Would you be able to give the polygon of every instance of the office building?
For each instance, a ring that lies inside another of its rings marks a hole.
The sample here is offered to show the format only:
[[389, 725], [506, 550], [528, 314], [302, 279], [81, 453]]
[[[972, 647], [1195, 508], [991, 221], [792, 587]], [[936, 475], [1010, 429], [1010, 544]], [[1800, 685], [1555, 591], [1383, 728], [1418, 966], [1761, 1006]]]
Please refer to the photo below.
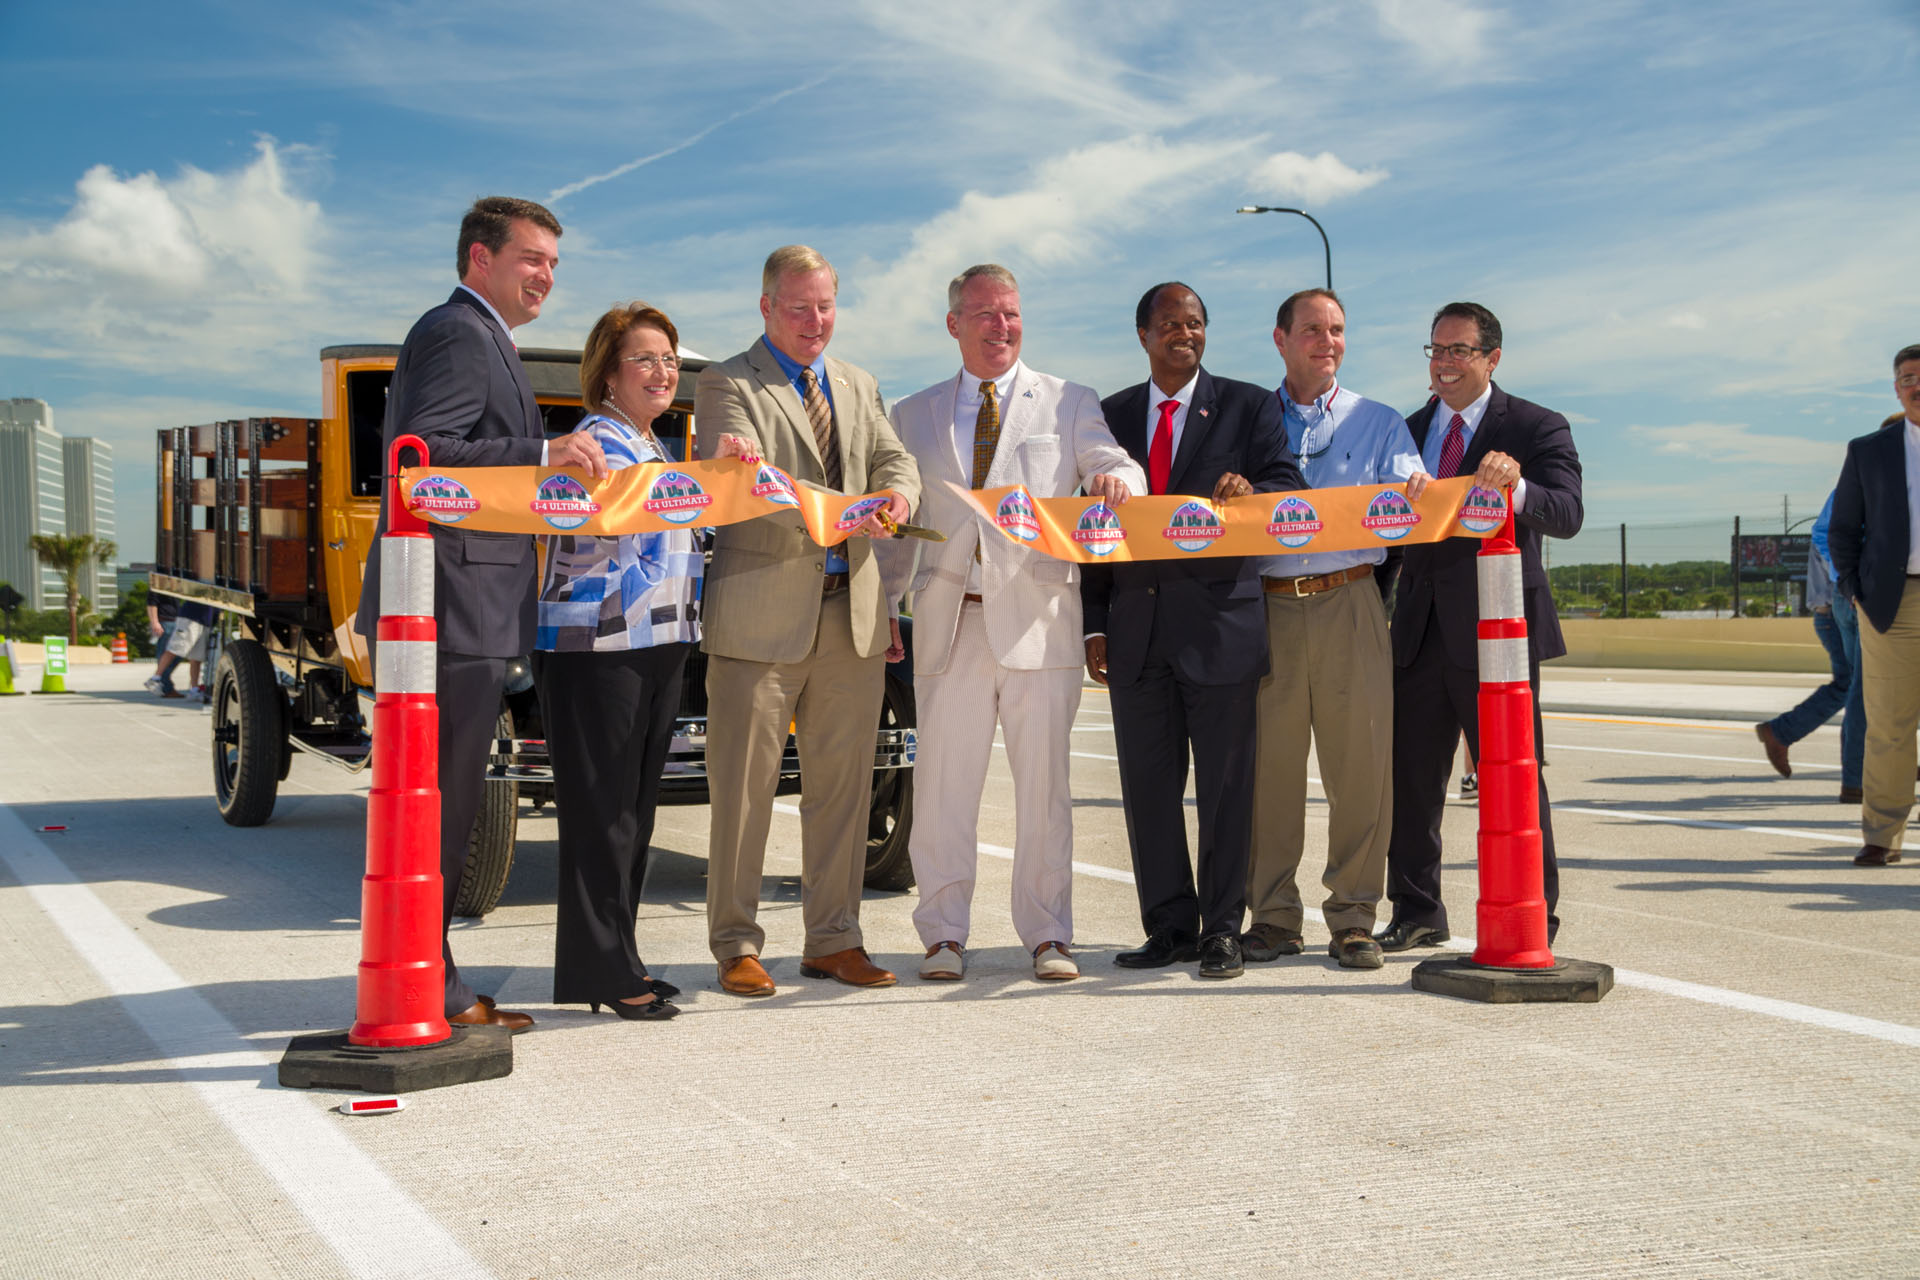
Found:
[[0, 402], [0, 581], [11, 583], [25, 599], [24, 608], [38, 611], [64, 605], [65, 587], [60, 575], [41, 564], [29, 545], [33, 535], [66, 533], [63, 443], [53, 428], [51, 407], [40, 399], [14, 398]]
[[[90, 534], [99, 542], [116, 540], [112, 445], [103, 441], [82, 437], [63, 438], [64, 484], [66, 531], [69, 535]], [[81, 593], [101, 615], [112, 612], [118, 605], [119, 593], [113, 568], [110, 564], [96, 564], [81, 580]]]

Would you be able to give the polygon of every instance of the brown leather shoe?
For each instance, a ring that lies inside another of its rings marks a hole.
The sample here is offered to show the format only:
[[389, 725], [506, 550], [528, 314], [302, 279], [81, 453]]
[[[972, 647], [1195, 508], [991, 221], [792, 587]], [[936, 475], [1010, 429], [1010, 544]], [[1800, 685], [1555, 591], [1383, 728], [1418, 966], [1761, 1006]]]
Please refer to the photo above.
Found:
[[803, 957], [799, 971], [805, 976], [816, 978], [831, 978], [848, 985], [866, 988], [875, 988], [895, 985], [896, 975], [873, 964], [864, 948], [853, 948], [821, 956]]
[[1787, 746], [1779, 740], [1767, 721], [1755, 724], [1755, 733], [1762, 745], [1770, 765], [1783, 777], [1791, 777], [1791, 771]]
[[1848, 787], [1843, 785], [1840, 789], [1838, 797], [1839, 802], [1845, 804], [1858, 804], [1863, 802], [1864, 798], [1863, 788], [1857, 787]]
[[1855, 866], [1885, 866], [1897, 864], [1901, 859], [1900, 850], [1869, 844], [1864, 846], [1858, 855], [1852, 860]]
[[760, 997], [774, 995], [776, 986], [757, 956], [749, 954], [718, 962], [720, 988], [727, 993], [745, 997]]
[[505, 1027], [515, 1035], [535, 1025], [532, 1017], [525, 1013], [498, 1009], [490, 997], [478, 996], [475, 1003], [463, 1012], [449, 1017], [447, 1021], [453, 1025], [487, 1025]]

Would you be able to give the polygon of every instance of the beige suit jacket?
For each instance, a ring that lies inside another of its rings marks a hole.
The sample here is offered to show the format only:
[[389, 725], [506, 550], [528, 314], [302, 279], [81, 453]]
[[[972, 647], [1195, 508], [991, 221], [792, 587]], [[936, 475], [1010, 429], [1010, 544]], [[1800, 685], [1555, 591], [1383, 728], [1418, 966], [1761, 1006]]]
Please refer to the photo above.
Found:
[[[780, 514], [717, 528], [702, 600], [703, 648], [710, 654], [759, 662], [797, 662], [812, 652], [818, 628], [826, 550], [810, 539], [798, 515]], [[696, 432], [702, 456], [715, 457], [722, 433], [737, 434], [757, 443], [764, 458], [802, 483], [825, 490], [825, 472], [800, 396], [762, 340], [748, 350], [702, 371], [695, 391]], [[834, 411], [845, 493], [855, 494], [892, 489], [914, 504], [921, 494], [918, 470], [887, 419], [875, 378], [858, 367], [827, 356], [825, 364]], [[850, 566], [852, 637], [856, 652], [866, 658], [885, 651], [888, 644], [888, 609], [870, 539], [856, 535], [844, 543]]]
[[[942, 481], [971, 486], [972, 456], [962, 457], [955, 440], [955, 405], [963, 373], [897, 402], [891, 415], [900, 438], [919, 463], [925, 486], [916, 521], [947, 535], [946, 543], [895, 540], [880, 547], [892, 599], [911, 585], [913, 592], [915, 674], [939, 674], [947, 668], [974, 551], [980, 548], [980, 585], [989, 644], [1000, 665], [1013, 669], [1079, 668], [1084, 662], [1078, 566], [1033, 551], [990, 529]], [[1024, 483], [1035, 498], [1070, 497], [1091, 475], [1118, 473], [1134, 493], [1146, 492], [1146, 476], [1109, 432], [1094, 390], [1019, 366], [1003, 402], [1001, 436], [984, 488]]]

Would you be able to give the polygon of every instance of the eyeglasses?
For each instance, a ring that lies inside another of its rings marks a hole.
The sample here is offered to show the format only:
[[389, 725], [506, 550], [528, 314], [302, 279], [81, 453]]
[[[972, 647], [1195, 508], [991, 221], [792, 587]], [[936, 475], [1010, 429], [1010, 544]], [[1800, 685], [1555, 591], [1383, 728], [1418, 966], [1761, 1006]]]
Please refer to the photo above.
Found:
[[1920, 374], [1908, 374], [1897, 377], [1897, 386], [1904, 391], [1920, 387]]
[[657, 356], [650, 354], [628, 357], [621, 357], [621, 362], [636, 365], [643, 374], [651, 375], [663, 371], [677, 371], [680, 367], [680, 359], [675, 355]]
[[1422, 350], [1430, 360], [1445, 355], [1459, 361], [1465, 361], [1477, 354], [1485, 354], [1491, 352], [1494, 348], [1473, 346], [1465, 344], [1435, 345], [1430, 343], [1423, 346]]

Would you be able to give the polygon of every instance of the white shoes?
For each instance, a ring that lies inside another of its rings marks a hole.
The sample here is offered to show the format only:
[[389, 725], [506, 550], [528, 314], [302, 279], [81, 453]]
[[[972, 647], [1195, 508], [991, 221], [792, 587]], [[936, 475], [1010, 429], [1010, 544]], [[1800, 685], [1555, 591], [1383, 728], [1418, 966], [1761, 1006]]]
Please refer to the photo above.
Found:
[[935, 944], [930, 948], [919, 969], [919, 975], [923, 980], [946, 981], [957, 981], [963, 977], [965, 968], [965, 958], [962, 946], [956, 942], [949, 941]]
[[1041, 943], [1034, 953], [1034, 975], [1037, 980], [1048, 981], [1063, 981], [1078, 978], [1080, 972], [1065, 944], [1057, 942]]

